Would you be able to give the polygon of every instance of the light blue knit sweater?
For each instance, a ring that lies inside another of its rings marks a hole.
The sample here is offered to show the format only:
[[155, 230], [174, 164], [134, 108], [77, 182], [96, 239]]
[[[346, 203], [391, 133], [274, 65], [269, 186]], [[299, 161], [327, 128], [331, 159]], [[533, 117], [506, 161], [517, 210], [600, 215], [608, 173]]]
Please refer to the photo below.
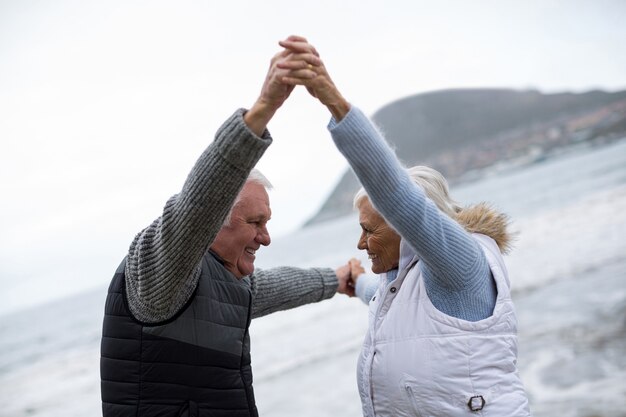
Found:
[[352, 105], [350, 112], [339, 122], [331, 118], [328, 128], [339, 151], [344, 155], [368, 194], [373, 205], [402, 237], [400, 268], [413, 256], [406, 256], [412, 252], [419, 257], [427, 294], [436, 308], [451, 316], [471, 321], [477, 321], [490, 316], [495, 305], [497, 291], [486, 259], [478, 243], [455, 221], [440, 211], [437, 207], [412, 180], [378, 130], [362, 111]]

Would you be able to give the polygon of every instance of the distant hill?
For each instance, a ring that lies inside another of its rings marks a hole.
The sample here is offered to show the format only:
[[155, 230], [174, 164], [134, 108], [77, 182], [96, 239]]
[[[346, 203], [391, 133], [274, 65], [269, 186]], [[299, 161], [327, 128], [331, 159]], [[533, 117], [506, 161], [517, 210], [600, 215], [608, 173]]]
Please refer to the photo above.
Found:
[[[405, 165], [429, 165], [442, 172], [452, 184], [468, 172], [478, 170], [506, 160], [525, 159], [530, 161], [553, 149], [586, 140], [608, 140], [626, 133], [626, 91], [615, 92], [593, 91], [582, 93], [544, 94], [535, 90], [521, 91], [506, 89], [456, 89], [420, 94], [401, 99], [384, 106], [372, 116]], [[325, 221], [350, 213], [352, 209], [352, 197], [359, 187], [359, 183], [351, 169], [348, 169], [319, 211], [304, 226]]]

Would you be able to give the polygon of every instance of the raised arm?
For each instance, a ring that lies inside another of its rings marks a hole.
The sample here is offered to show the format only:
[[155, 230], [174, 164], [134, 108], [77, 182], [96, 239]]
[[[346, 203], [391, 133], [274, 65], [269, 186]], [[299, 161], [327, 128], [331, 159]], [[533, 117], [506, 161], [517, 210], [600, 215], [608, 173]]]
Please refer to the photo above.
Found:
[[[294, 85], [303, 85], [328, 108], [333, 116], [329, 128], [337, 147], [347, 160], [367, 192], [373, 205], [414, 249], [424, 264], [422, 268], [430, 288], [443, 293], [468, 291], [473, 287], [485, 288], [490, 283], [490, 274], [484, 255], [476, 242], [460, 225], [441, 212], [425, 195], [421, 188], [415, 185], [390, 148], [370, 120], [358, 109], [349, 105], [334, 85], [316, 50], [308, 43], [291, 39], [280, 44], [292, 52], [292, 60], [280, 64], [292, 71], [282, 81]], [[317, 61], [310, 57], [317, 56]]]
[[474, 278], [485, 276], [486, 264], [481, 249], [471, 236], [455, 221], [440, 211], [436, 206], [411, 179], [390, 148], [367, 117], [358, 108], [352, 107], [351, 111], [338, 123], [333, 119], [328, 127], [338, 148], [346, 158], [365, 189], [373, 205], [383, 216], [413, 248], [428, 269], [429, 278], [438, 282], [440, 286], [455, 290], [462, 289], [472, 285]]
[[284, 51], [274, 56], [260, 95], [249, 111], [239, 110], [224, 123], [218, 131], [214, 140], [202, 154], [188, 176], [181, 191], [167, 202], [160, 217], [137, 235], [131, 245], [126, 261], [126, 286], [129, 305], [134, 317], [145, 322], [159, 322], [172, 317], [187, 301], [196, 287], [200, 272], [199, 263], [220, 229], [232, 205], [249, 174], [272, 140], [266, 129], [266, 125], [294, 88], [279, 82], [284, 72], [276, 65], [287, 55]]
[[218, 232], [249, 172], [272, 141], [268, 133], [261, 139], [251, 132], [243, 121], [243, 111], [239, 110], [217, 132], [215, 140], [203, 153], [190, 173], [180, 193], [172, 197], [164, 207], [162, 215], [136, 236], [130, 248], [126, 265], [126, 283], [129, 305], [136, 318], [146, 322], [156, 322], [168, 319], [188, 300], [195, 288], [199, 277], [199, 262]]

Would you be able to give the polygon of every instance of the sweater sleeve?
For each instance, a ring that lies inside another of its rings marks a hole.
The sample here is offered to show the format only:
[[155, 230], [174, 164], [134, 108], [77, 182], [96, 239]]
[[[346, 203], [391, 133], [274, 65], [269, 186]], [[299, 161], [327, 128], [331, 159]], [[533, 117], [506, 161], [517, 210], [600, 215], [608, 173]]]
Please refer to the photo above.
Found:
[[257, 318], [278, 311], [285, 310], [331, 298], [337, 292], [338, 282], [335, 271], [329, 268], [314, 268], [306, 269], [291, 267], [278, 267], [265, 270], [257, 269], [251, 277], [251, 281], [253, 296], [252, 317]]
[[355, 289], [355, 294], [362, 302], [369, 306], [369, 303], [375, 294], [379, 286], [380, 282], [380, 276], [368, 274], [364, 274], [359, 276], [356, 282]]
[[126, 287], [129, 306], [134, 316], [143, 322], [158, 322], [170, 318], [186, 303], [196, 287], [200, 272], [200, 261], [220, 229], [236, 197], [243, 186], [250, 172], [272, 141], [267, 130], [261, 139], [249, 130], [243, 119], [245, 109], [239, 109], [218, 130], [214, 140], [200, 156], [187, 178], [180, 193], [169, 199], [164, 208], [161, 216], [136, 236], [130, 247], [126, 263]]
[[370, 120], [357, 108], [353, 106], [348, 114], [339, 122], [331, 120], [329, 128], [336, 146], [346, 158], [366, 191], [373, 205], [395, 229], [413, 248], [423, 262], [422, 268], [425, 278], [425, 283], [431, 299], [461, 294], [466, 300], [457, 298], [453, 303], [471, 305], [484, 296], [487, 304], [492, 304], [487, 288], [491, 286], [490, 272], [484, 255], [477, 242], [456, 222], [440, 211], [437, 207], [412, 180], [391, 149]]

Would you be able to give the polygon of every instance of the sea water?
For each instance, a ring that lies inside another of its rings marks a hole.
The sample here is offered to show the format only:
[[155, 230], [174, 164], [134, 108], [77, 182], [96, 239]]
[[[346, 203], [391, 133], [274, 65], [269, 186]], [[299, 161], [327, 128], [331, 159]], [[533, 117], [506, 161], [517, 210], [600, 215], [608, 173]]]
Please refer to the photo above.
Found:
[[[509, 268], [519, 323], [519, 367], [535, 417], [577, 417], [626, 416], [626, 205], [626, 140], [596, 148], [580, 148], [523, 168], [488, 171], [482, 179], [452, 188], [453, 197], [464, 203], [487, 201], [511, 216], [513, 229], [518, 233], [515, 250], [505, 260]], [[258, 319], [251, 326], [253, 368], [257, 401], [261, 416], [361, 416], [356, 385], [356, 360], [367, 323], [367, 308], [361, 301], [339, 295], [330, 300]], [[78, 417], [100, 415], [99, 368], [99, 346], [106, 287], [0, 317], [0, 417]], [[338, 267], [354, 256], [368, 262], [356, 249], [359, 228], [355, 214], [280, 237], [258, 254], [258, 266], [265, 268], [282, 265]]]

